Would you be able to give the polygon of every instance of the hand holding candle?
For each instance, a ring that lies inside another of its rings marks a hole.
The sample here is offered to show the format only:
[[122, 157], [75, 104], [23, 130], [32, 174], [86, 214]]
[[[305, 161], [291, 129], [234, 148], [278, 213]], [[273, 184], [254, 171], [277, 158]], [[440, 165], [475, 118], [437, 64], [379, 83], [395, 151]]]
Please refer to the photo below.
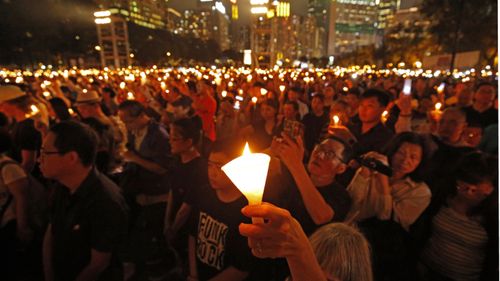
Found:
[[[261, 153], [251, 153], [247, 142], [246, 144], [242, 156], [234, 159], [222, 167], [222, 170], [247, 199], [250, 205], [258, 205], [262, 203], [262, 198], [266, 181], [270, 159], [268, 155]], [[255, 223], [263, 223], [263, 220], [258, 218], [254, 218], [251, 220]]]

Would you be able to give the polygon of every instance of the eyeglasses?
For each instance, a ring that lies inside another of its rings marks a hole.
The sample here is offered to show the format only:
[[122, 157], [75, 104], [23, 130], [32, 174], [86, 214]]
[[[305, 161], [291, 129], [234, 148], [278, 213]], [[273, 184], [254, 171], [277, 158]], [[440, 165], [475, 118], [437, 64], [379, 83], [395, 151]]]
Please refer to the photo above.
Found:
[[57, 154], [63, 154], [59, 151], [50, 151], [44, 150], [42, 147], [40, 150], [40, 155], [39, 157], [41, 158], [45, 156]]
[[343, 163], [344, 163], [343, 159], [339, 156], [335, 153], [337, 152], [331, 150], [324, 145], [320, 144], [316, 146], [313, 151], [313, 154], [316, 154], [320, 159], [327, 160], [332, 160], [336, 158], [337, 159]]

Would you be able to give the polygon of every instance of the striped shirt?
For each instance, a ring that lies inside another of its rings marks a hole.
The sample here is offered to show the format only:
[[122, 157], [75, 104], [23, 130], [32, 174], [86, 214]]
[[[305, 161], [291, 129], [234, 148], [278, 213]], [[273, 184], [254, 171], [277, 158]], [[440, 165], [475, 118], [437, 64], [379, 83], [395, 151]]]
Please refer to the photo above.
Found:
[[445, 276], [458, 281], [479, 280], [485, 255], [488, 238], [487, 233], [478, 220], [459, 214], [449, 207], [442, 207], [432, 222], [432, 234], [423, 251], [421, 260], [433, 270]]

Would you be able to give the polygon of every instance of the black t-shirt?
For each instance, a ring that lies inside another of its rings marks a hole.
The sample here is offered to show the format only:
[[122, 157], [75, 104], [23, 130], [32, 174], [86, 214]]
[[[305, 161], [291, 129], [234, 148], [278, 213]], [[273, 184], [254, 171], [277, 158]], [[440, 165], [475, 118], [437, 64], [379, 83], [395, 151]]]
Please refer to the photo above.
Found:
[[195, 238], [196, 242], [196, 257], [199, 280], [207, 280], [215, 276], [227, 268], [232, 266], [241, 271], [251, 272], [256, 262], [256, 258], [252, 255], [247, 243], [247, 238], [239, 234], [238, 225], [243, 222], [250, 223], [251, 220], [241, 214], [241, 209], [248, 204], [246, 199], [242, 196], [238, 199], [232, 202], [226, 203], [219, 200], [215, 192], [209, 185], [206, 185], [195, 192], [190, 193], [190, 196], [186, 197], [186, 201], [192, 208], [190, 219], [191, 233]]
[[92, 249], [102, 252], [114, 252], [127, 233], [127, 208], [118, 188], [112, 181], [93, 169], [74, 194], [70, 194], [69, 189], [61, 185], [55, 187], [54, 199], [50, 222], [52, 226], [53, 244], [53, 265], [55, 280], [74, 280], [90, 261]]
[[315, 145], [319, 140], [323, 127], [329, 122], [328, 115], [325, 111], [321, 116], [316, 116], [314, 113], [310, 112], [303, 117], [302, 122], [304, 125], [304, 141], [305, 147], [308, 151], [312, 151]]
[[[334, 210], [334, 216], [332, 221], [343, 222], [351, 206], [351, 199], [348, 193], [344, 187], [334, 182], [329, 185], [322, 187], [316, 187], [326, 202]], [[288, 202], [285, 208], [289, 210], [293, 217], [297, 219], [301, 225], [305, 233], [308, 235], [312, 234], [320, 226], [315, 224], [315, 223], [307, 211], [299, 190], [295, 185], [290, 191]]]
[[470, 106], [463, 109], [466, 113], [467, 118], [467, 122], [469, 125], [474, 124], [479, 124], [483, 129], [489, 126], [490, 125], [499, 123], [498, 122], [498, 110], [497, 110], [492, 107], [487, 110], [483, 112], [479, 112], [475, 110], [472, 106]]
[[355, 157], [360, 156], [368, 152], [372, 151], [381, 152], [384, 148], [387, 143], [391, 140], [394, 134], [394, 133], [380, 122], [368, 131], [364, 133], [361, 132], [362, 128], [362, 123], [355, 123], [347, 127], [351, 132], [357, 139], [357, 143], [353, 144], [354, 155]]
[[201, 157], [197, 157], [189, 162], [185, 163], [178, 161], [171, 171], [170, 174], [170, 184], [173, 194], [173, 213], [175, 214], [185, 200], [186, 196], [189, 196], [189, 192], [197, 192], [193, 190], [205, 185], [208, 184], [207, 165], [207, 160]]
[[252, 135], [249, 140], [249, 145], [251, 150], [255, 152], [260, 152], [268, 148], [271, 144], [274, 136], [277, 129], [276, 126], [270, 134], [266, 131], [265, 127], [265, 123], [266, 122], [262, 121], [261, 122], [257, 122], [252, 125], [254, 129], [254, 133]]

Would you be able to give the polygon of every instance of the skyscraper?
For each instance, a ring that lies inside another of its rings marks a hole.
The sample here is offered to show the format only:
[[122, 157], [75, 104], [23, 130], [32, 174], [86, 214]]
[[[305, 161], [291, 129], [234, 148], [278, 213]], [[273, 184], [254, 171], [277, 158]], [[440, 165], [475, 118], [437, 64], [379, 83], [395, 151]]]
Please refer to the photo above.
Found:
[[167, 4], [168, 0], [95, 0], [96, 3], [101, 10], [108, 10], [113, 14], [119, 14], [125, 17], [126, 20], [147, 28], [154, 29], [167, 29]]

